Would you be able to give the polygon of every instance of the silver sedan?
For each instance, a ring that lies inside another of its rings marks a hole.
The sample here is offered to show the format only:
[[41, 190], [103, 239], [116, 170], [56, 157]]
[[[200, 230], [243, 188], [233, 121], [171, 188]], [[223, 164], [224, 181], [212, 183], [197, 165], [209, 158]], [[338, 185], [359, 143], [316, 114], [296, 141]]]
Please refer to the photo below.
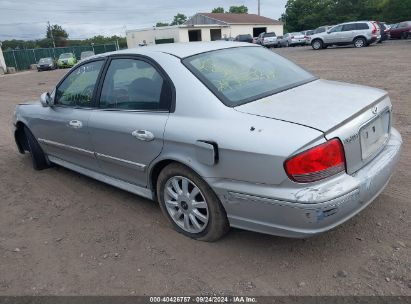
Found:
[[86, 59], [76, 66], [48, 93], [41, 95], [40, 102], [20, 104], [14, 113], [14, 135], [20, 153], [30, 152], [35, 169], [41, 170], [54, 165], [60, 165], [93, 178], [158, 202], [166, 218], [177, 231], [197, 240], [212, 241], [224, 235], [230, 226], [265, 233], [289, 237], [307, 237], [327, 231], [348, 220], [372, 202], [388, 183], [399, 157], [402, 140], [400, 134], [391, 126], [392, 106], [387, 93], [379, 89], [319, 79], [291, 62], [262, 47], [250, 44], [223, 42], [158, 45], [103, 54]]

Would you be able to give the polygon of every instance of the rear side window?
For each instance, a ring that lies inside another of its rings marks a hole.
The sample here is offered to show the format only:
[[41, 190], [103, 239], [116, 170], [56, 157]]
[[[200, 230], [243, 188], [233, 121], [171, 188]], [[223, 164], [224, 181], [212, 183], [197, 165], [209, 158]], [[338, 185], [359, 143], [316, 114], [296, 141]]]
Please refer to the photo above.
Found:
[[356, 30], [365, 30], [369, 29], [369, 28], [368, 24], [364, 23], [357, 23], [356, 26]]
[[167, 110], [169, 106], [168, 99], [162, 94], [165, 82], [159, 72], [149, 63], [145, 61], [136, 59], [113, 59], [110, 64], [105, 77], [100, 98], [100, 108], [113, 109], [140, 110]]
[[183, 60], [183, 64], [207, 86], [225, 105], [233, 107], [277, 93], [281, 91], [295, 87], [316, 79], [315, 77], [295, 64], [276, 54], [261, 47], [240, 47], [238, 48], [231, 48], [204, 53], [189, 57]]
[[346, 24], [344, 25], [343, 26], [342, 32], [343, 31], [352, 31], [357, 29], [356, 24]]

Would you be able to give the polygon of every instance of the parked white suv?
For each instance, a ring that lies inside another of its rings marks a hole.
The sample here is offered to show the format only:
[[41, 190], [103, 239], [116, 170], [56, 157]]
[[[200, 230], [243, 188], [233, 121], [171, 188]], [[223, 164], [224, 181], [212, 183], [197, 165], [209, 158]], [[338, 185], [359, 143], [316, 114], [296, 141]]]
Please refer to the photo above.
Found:
[[278, 41], [275, 32], [271, 32], [265, 33], [266, 32], [262, 33], [258, 36], [257, 41], [256, 43], [269, 48], [272, 47], [277, 47], [278, 45]]
[[327, 48], [328, 46], [335, 45], [339, 46], [344, 45], [348, 45], [353, 44], [355, 47], [360, 48], [376, 42], [381, 38], [380, 29], [377, 22], [371, 21], [360, 21], [358, 22], [349, 22], [336, 25], [326, 32], [315, 34], [310, 37], [310, 43], [313, 49], [317, 50]]

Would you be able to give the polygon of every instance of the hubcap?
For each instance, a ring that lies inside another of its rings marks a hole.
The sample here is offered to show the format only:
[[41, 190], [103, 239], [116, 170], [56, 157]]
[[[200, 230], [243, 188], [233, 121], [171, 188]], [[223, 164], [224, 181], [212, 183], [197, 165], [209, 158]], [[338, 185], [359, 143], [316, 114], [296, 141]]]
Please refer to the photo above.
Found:
[[164, 190], [164, 199], [167, 212], [176, 224], [186, 232], [194, 233], [198, 233], [204, 230], [208, 224], [209, 216], [208, 205], [200, 189], [192, 181], [185, 177], [180, 176], [176, 176], [169, 179], [166, 183]]
[[355, 44], [357, 48], [358, 47], [362, 47], [364, 43], [363, 44], [363, 40], [359, 39], [360, 40], [357, 40]]
[[314, 47], [315, 49], [319, 49], [320, 48], [320, 44], [317, 40], [315, 43], [314, 41]]

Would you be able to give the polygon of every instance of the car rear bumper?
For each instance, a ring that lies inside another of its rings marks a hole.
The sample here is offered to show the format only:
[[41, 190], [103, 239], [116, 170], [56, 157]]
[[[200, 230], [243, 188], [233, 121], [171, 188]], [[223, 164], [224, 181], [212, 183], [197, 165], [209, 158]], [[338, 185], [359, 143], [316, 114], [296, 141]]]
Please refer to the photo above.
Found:
[[42, 71], [50, 70], [54, 69], [54, 66], [50, 67], [37, 67], [37, 70]]
[[266, 47], [271, 46], [276, 46], [278, 45], [278, 41], [274, 41], [270, 42], [264, 42], [262, 45]]
[[346, 221], [361, 211], [368, 205], [383, 191], [389, 180], [399, 159], [402, 141], [401, 136], [396, 130], [392, 128], [390, 138], [385, 148], [367, 165], [352, 175], [344, 173], [320, 183], [306, 185], [298, 184], [292, 188], [247, 183], [238, 181], [215, 179], [207, 179], [225, 207], [230, 224], [233, 227], [264, 233], [288, 237], [302, 238], [312, 236], [330, 230]]

